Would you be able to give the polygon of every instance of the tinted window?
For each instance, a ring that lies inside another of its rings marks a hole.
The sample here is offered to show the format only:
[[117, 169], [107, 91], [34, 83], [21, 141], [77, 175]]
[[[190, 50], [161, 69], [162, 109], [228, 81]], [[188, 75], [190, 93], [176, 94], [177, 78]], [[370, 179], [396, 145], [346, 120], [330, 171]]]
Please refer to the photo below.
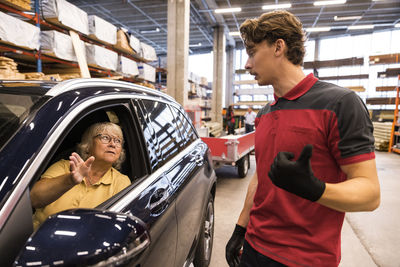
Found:
[[189, 121], [184, 115], [181, 111], [174, 107], [172, 107], [172, 110], [176, 118], [177, 128], [180, 132], [183, 138], [184, 146], [185, 147], [189, 145], [194, 141], [198, 138], [197, 137], [196, 133], [193, 128], [192, 124]]
[[159, 168], [162, 164], [160, 159], [162, 158], [161, 153], [158, 148], [158, 144], [156, 134], [154, 130], [151, 126], [150, 123], [149, 115], [146, 111], [145, 107], [141, 101], [134, 101], [134, 106], [137, 113], [142, 130], [143, 134], [145, 140], [150, 162], [150, 166], [153, 171]]
[[1, 92], [0, 95], [0, 147], [2, 147], [7, 141], [15, 132], [20, 126], [24, 120], [29, 114], [30, 110], [33, 106], [40, 98], [40, 96], [18, 94], [10, 92]]
[[145, 106], [153, 128], [156, 134], [160, 147], [163, 157], [164, 162], [174, 156], [179, 152], [179, 148], [182, 141], [180, 134], [176, 128], [176, 124], [173, 119], [175, 119], [167, 104], [160, 102], [148, 100], [142, 100]]

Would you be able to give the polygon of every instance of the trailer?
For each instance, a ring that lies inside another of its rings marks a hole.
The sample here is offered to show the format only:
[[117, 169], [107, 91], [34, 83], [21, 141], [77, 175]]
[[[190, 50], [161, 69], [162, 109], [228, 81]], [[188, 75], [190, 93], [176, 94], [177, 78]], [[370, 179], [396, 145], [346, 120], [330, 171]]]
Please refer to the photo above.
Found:
[[207, 144], [210, 149], [215, 169], [225, 165], [238, 166], [238, 175], [242, 178], [246, 176], [250, 167], [250, 154], [254, 149], [254, 142], [255, 132], [245, 134], [241, 135], [230, 135], [219, 137], [201, 137], [202, 140]]

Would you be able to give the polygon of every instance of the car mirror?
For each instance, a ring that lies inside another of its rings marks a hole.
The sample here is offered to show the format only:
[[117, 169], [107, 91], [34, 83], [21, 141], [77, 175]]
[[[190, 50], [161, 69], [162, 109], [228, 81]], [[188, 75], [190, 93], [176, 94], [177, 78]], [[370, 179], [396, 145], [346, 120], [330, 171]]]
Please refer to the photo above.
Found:
[[50, 216], [32, 236], [28, 240], [14, 263], [14, 266], [88, 266], [116, 266], [132, 260], [148, 247], [150, 243], [150, 237], [146, 225], [139, 219], [130, 215], [90, 209], [78, 209], [66, 211]]

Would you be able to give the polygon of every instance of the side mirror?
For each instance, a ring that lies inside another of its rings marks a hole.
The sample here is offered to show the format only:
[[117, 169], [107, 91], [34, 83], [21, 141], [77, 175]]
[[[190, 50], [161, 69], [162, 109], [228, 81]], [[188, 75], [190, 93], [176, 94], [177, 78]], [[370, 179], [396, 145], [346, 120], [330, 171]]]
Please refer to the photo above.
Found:
[[107, 211], [88, 209], [75, 209], [66, 211], [53, 215], [47, 219], [35, 233], [29, 238], [14, 264], [14, 266], [86, 266], [90, 265], [99, 266], [116, 266], [132, 260], [148, 247], [150, 243], [150, 237], [146, 225], [139, 219], [130, 215], [115, 213]]

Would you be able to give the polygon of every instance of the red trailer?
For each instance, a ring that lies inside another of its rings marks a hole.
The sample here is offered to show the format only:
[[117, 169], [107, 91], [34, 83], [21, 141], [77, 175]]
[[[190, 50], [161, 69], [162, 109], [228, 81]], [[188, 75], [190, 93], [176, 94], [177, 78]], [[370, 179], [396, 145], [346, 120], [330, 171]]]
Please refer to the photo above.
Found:
[[239, 176], [243, 178], [247, 175], [248, 170], [250, 166], [250, 162], [249, 158], [250, 154], [254, 149], [254, 143], [255, 131], [247, 134], [241, 135], [231, 135], [219, 137], [202, 137], [201, 139], [207, 144], [211, 151], [213, 162], [216, 169], [222, 165], [230, 165], [238, 167], [238, 172]]

